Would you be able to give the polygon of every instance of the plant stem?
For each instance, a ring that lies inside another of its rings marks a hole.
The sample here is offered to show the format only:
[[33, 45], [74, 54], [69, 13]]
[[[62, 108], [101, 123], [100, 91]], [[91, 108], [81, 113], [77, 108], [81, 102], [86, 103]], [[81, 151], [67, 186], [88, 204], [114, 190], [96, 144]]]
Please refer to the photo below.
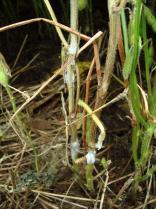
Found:
[[[67, 82], [69, 97], [69, 114], [73, 113], [74, 111], [74, 93], [75, 87], [74, 83], [75, 81], [76, 67], [75, 58], [78, 47], [77, 36], [71, 33], [70, 44], [68, 51], [68, 59], [71, 59], [67, 67]], [[78, 9], [77, 0], [71, 0], [70, 3], [70, 25], [72, 29], [77, 30], [78, 14]]]
[[146, 30], [147, 32], [146, 22], [144, 14], [144, 7], [143, 7], [142, 22], [142, 33], [144, 46], [144, 50], [145, 64], [146, 81], [147, 85], [147, 89], [149, 97], [151, 96], [151, 89], [150, 78], [150, 74], [149, 70], [150, 70], [148, 59], [148, 45], [147, 38], [147, 34]]
[[[78, 44], [77, 37], [75, 34], [71, 34], [70, 40], [70, 44], [67, 53], [67, 58], [66, 62], [69, 64], [67, 64], [67, 68], [65, 71], [65, 81], [67, 85], [68, 91], [68, 101], [69, 119], [69, 123], [71, 123], [73, 119], [76, 117], [75, 110], [76, 109], [75, 104], [75, 85], [76, 65], [75, 59], [76, 57], [76, 53], [78, 48]], [[70, 0], [70, 26], [72, 29], [77, 31], [78, 21], [78, 5], [77, 0]], [[71, 126], [70, 124], [71, 135], [71, 155], [75, 158], [77, 157], [79, 146], [77, 136], [77, 131], [76, 126], [77, 125], [73, 124]], [[74, 154], [73, 156], [72, 154], [73, 152]], [[74, 113], [74, 117], [73, 116]], [[76, 150], [75, 148], [76, 146]]]
[[[75, 30], [79, 29], [78, 28], [78, 5], [77, 0], [70, 0], [70, 27]], [[76, 54], [78, 47], [77, 36], [73, 34], [71, 34], [70, 42], [69, 51], [68, 53], [71, 54], [76, 55]]]
[[126, 57], [129, 49], [128, 42], [127, 24], [126, 21], [125, 12], [123, 9], [121, 12], [121, 18], [122, 26], [124, 41], [125, 51]]
[[[86, 112], [90, 114], [93, 120], [99, 128], [100, 129], [100, 133], [98, 139], [98, 144], [97, 142], [98, 147], [96, 148], [101, 149], [103, 140], [105, 139], [105, 129], [102, 123], [96, 115], [97, 114], [93, 114], [93, 112], [89, 106], [84, 102], [81, 100], [79, 100], [78, 103], [79, 106], [83, 107]], [[91, 141], [89, 145], [91, 147], [95, 147], [94, 142], [95, 141]]]
[[136, 2], [136, 6], [134, 10], [134, 30], [134, 40], [135, 40], [133, 44], [134, 48], [133, 59], [131, 72], [130, 77], [130, 88], [131, 98], [133, 110], [137, 120], [137, 122], [139, 122], [145, 126], [146, 126], [146, 122], [141, 113], [140, 108], [140, 102], [141, 104], [140, 97], [138, 87], [138, 83], [136, 75], [136, 68], [138, 63], [139, 55], [139, 47], [140, 29], [141, 11], [141, 0], [137, 0]]
[[[53, 10], [52, 6], [50, 4], [49, 0], [44, 0], [44, 2], [49, 12], [52, 19], [53, 20], [56, 22], [57, 22], [57, 19]], [[59, 27], [55, 27], [59, 37], [62, 43], [65, 47], [66, 49], [68, 46], [68, 45], [67, 41], [66, 41], [64, 36], [60, 28]]]

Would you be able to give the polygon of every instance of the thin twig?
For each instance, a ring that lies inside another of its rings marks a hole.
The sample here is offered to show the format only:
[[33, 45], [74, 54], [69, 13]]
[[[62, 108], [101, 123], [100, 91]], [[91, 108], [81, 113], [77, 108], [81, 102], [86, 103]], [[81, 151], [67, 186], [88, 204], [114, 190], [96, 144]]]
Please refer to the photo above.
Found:
[[151, 174], [148, 186], [146, 195], [143, 207], [143, 209], [145, 209], [147, 205], [148, 201], [148, 200], [150, 197], [150, 193], [152, 181], [152, 176]]
[[95, 35], [88, 40], [79, 50], [77, 54], [77, 56], [88, 47], [92, 44], [98, 39], [99, 39], [99, 37], [103, 36], [103, 32], [99, 31], [95, 34]]
[[91, 199], [75, 196], [71, 196], [67, 195], [69, 196], [66, 195], [54, 193], [50, 192], [52, 193], [48, 192], [46, 192], [38, 190], [32, 190], [32, 192], [47, 196], [51, 197], [55, 196], [53, 197], [59, 197], [64, 198], [64, 197], [68, 199], [78, 200], [82, 201], [91, 202], [96, 202], [96, 201], [100, 202], [101, 200]]
[[68, 124], [68, 119], [67, 112], [65, 107], [65, 103], [62, 91], [61, 94], [61, 98], [62, 104], [62, 108], [65, 120], [66, 128], [66, 160], [69, 167], [70, 165], [68, 157], [68, 146], [69, 136], [69, 132], [68, 127], [69, 129]]
[[109, 176], [107, 169], [106, 172], [106, 179], [104, 185], [102, 194], [101, 198], [100, 205], [99, 209], [102, 209], [103, 207], [103, 206], [105, 195], [106, 190], [108, 182]]
[[112, 204], [113, 205], [118, 201], [116, 200], [120, 200], [119, 199], [124, 192], [124, 191], [128, 189], [128, 188], [132, 183], [134, 180], [131, 176], [124, 184], [118, 193], [115, 199]]
[[48, 23], [48, 24], [56, 26], [70, 33], [74, 34], [78, 36], [86, 41], [87, 41], [91, 38], [89, 36], [82, 34], [74, 30], [69, 27], [57, 22], [55, 22], [55, 21], [44, 18], [35, 18], [33, 19], [22, 21], [8, 25], [0, 28], [0, 32], [2, 32], [8, 30], [13, 29], [17, 27], [23, 26], [29, 24], [35, 23], [36, 22], [40, 22], [42, 21]]
[[[49, 0], [44, 0], [44, 2], [49, 12], [52, 19], [53, 20], [56, 22], [58, 22], [52, 7], [50, 4]], [[68, 48], [68, 44], [60, 28], [55, 26], [56, 30], [61, 41], [63, 45], [67, 48]]]
[[26, 43], [28, 36], [28, 34], [27, 34], [24, 39], [19, 51], [14, 62], [13, 66], [11, 68], [13, 69], [16, 65], [19, 59], [23, 49]]
[[[89, 93], [90, 85], [91, 77], [95, 62], [95, 56], [92, 61], [87, 75], [86, 82], [86, 88], [85, 99], [85, 103], [88, 104], [89, 98]], [[85, 118], [84, 116], [83, 129], [82, 140], [83, 142], [83, 146], [86, 150], [86, 116]], [[85, 116], [86, 114], [86, 112], [85, 109], [83, 115]]]

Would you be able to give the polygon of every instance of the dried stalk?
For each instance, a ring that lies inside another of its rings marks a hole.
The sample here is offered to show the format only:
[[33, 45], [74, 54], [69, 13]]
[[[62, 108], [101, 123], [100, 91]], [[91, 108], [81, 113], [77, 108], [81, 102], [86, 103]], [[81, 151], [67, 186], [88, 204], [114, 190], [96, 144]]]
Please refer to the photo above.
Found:
[[[114, 0], [114, 4], [110, 7], [109, 8], [109, 35], [110, 33], [109, 38], [108, 47], [106, 60], [104, 70], [104, 75], [102, 80], [102, 84], [98, 91], [97, 92], [97, 97], [95, 105], [95, 109], [99, 108], [102, 104], [107, 94], [107, 92], [110, 82], [114, 67], [116, 55], [117, 46], [118, 34], [118, 27], [120, 15], [119, 13], [113, 13], [112, 8], [118, 7]], [[111, 1], [108, 0], [108, 5], [110, 6]], [[98, 115], [100, 115], [100, 112], [98, 112]]]
[[[75, 112], [75, 84], [76, 66], [76, 62], [75, 60], [78, 47], [78, 39], [76, 35], [74, 34], [69, 34], [71, 35], [69, 49], [68, 47], [67, 58], [67, 62], [68, 64], [66, 69], [65, 70], [64, 79], [68, 89], [68, 102], [69, 118], [69, 122], [72, 122], [73, 118], [74, 118], [76, 117]], [[78, 157], [77, 156], [79, 149], [79, 143], [77, 137], [77, 130], [75, 124], [70, 126], [71, 132], [71, 152], [72, 160], [74, 160]], [[70, 0], [70, 25], [72, 29], [77, 30], [78, 16], [78, 5], [77, 0]], [[70, 63], [69, 61], [70, 59]], [[74, 113], [74, 117], [73, 116]]]
[[[53, 20], [56, 22], [57, 22], [57, 19], [53, 10], [52, 6], [50, 4], [49, 0], [44, 0], [44, 2], [49, 12], [52, 19]], [[55, 26], [56, 30], [61, 41], [63, 45], [67, 48], [68, 48], [68, 44], [67, 41], [66, 41], [64, 36], [60, 28]]]

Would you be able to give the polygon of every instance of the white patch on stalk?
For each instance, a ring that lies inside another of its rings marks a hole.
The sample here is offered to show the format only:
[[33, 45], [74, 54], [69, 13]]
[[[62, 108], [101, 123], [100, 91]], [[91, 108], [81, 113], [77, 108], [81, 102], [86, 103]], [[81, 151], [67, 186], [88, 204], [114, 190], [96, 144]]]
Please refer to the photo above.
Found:
[[68, 54], [75, 56], [74, 55], [76, 54], [77, 50], [77, 43], [75, 43], [71, 45], [70, 46], [68, 50]]
[[77, 140], [71, 143], [71, 157], [73, 161], [75, 161], [77, 157], [80, 150], [80, 145], [78, 139]]
[[87, 153], [86, 157], [87, 163], [88, 164], [94, 164], [95, 162], [95, 158], [96, 152], [91, 150]]
[[105, 138], [105, 131], [103, 132], [101, 132], [98, 138], [98, 142], [96, 143], [96, 147], [99, 151], [102, 147], [102, 145]]
[[[70, 75], [68, 71], [67, 73], [67, 69], [64, 74], [64, 82], [68, 85], [72, 83], [74, 83], [75, 79], [75, 77], [74, 72], [71, 72]], [[69, 69], [68, 68], [68, 70], [69, 70]]]

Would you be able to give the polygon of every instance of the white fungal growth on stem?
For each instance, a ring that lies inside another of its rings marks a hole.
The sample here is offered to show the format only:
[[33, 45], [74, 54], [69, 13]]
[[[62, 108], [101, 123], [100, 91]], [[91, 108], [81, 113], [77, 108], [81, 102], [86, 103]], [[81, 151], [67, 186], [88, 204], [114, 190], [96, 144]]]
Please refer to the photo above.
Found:
[[95, 160], [96, 152], [92, 150], [90, 150], [85, 157], [86, 157], [87, 163], [88, 164], [94, 164], [95, 162]]
[[71, 142], [71, 157], [73, 161], [75, 161], [77, 157], [80, 150], [80, 145], [78, 139], [75, 140], [77, 141]]

